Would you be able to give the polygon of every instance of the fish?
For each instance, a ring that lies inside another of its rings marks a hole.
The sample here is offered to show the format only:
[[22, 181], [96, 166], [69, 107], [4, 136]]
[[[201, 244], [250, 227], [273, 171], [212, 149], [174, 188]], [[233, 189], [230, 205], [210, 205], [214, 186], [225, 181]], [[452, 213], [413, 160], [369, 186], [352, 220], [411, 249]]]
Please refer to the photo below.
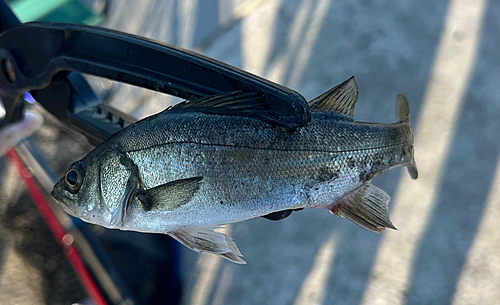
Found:
[[398, 166], [406, 166], [411, 178], [416, 179], [418, 174], [414, 156], [414, 143], [410, 119], [409, 103], [403, 95], [396, 96], [396, 123], [389, 124], [358, 122], [353, 119], [359, 88], [352, 77], [308, 102], [302, 110], [291, 114], [272, 109], [261, 93], [236, 91], [183, 102], [128, 126], [114, 134], [83, 158], [70, 166], [64, 177], [57, 182], [51, 194], [55, 200], [61, 203], [66, 212], [88, 222], [109, 228], [167, 234], [192, 250], [217, 254], [240, 265], [246, 263], [232, 236], [216, 230], [222, 226], [258, 217], [278, 220], [288, 217], [293, 211], [309, 208], [327, 209], [334, 214], [348, 219], [366, 229], [379, 233], [386, 228], [396, 229], [389, 218], [388, 204], [391, 199], [386, 192], [371, 183], [372, 178]]

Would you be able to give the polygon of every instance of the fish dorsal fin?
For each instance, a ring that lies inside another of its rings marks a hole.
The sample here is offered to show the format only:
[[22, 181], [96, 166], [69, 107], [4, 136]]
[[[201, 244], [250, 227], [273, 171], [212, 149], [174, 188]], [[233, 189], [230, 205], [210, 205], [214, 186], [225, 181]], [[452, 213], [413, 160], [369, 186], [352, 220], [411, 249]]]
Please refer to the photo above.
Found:
[[367, 182], [363, 185], [340, 200], [330, 208], [331, 212], [339, 216], [347, 218], [362, 227], [374, 232], [379, 233], [386, 228], [396, 229], [390, 220], [388, 210], [388, 204], [390, 200], [390, 196], [383, 190]]
[[226, 93], [203, 98], [199, 98], [192, 101], [185, 101], [171, 107], [170, 110], [186, 109], [187, 110], [192, 109], [197, 110], [205, 108], [220, 108], [220, 110], [240, 110], [244, 109], [261, 110], [265, 109], [265, 104], [262, 93], [256, 92], [248, 92], [234, 91], [232, 92]]
[[353, 118], [355, 108], [358, 97], [358, 88], [354, 76], [312, 100], [309, 103], [310, 108], [314, 110], [327, 111], [331, 111], [339, 113], [347, 116]]
[[247, 264], [242, 258], [242, 255], [235, 243], [229, 235], [219, 232], [212, 231], [212, 228], [188, 228], [169, 232], [168, 234], [187, 247], [198, 252], [203, 251], [215, 254], [220, 255], [229, 260], [239, 264]]
[[267, 123], [287, 129], [295, 129], [301, 124], [296, 118], [284, 114], [271, 108], [261, 92], [249, 92], [235, 91], [192, 101], [184, 101], [168, 109], [168, 111], [186, 111], [201, 112], [211, 114], [245, 116], [261, 120]]

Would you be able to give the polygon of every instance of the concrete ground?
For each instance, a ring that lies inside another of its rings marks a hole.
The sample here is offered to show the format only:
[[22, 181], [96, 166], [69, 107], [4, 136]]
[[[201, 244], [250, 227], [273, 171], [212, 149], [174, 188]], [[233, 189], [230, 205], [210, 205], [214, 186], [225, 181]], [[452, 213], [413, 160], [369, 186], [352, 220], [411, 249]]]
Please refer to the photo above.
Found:
[[[500, 297], [500, 234], [494, 223], [500, 216], [500, 167], [499, 163], [500, 71], [500, 2], [483, 0], [417, 1], [246, 0], [176, 1], [113, 1], [107, 27], [142, 35], [197, 51], [293, 88], [310, 100], [354, 74], [359, 85], [359, 99], [355, 120], [373, 122], [394, 122], [394, 102], [397, 93], [405, 93], [411, 104], [419, 179], [413, 182], [403, 170], [392, 170], [376, 179], [374, 183], [392, 195], [391, 216], [399, 231], [387, 231], [379, 236], [323, 210], [303, 210], [280, 222], [256, 219], [232, 225], [228, 228], [246, 259], [248, 265], [236, 265], [211, 255], [184, 250], [183, 272], [186, 285], [183, 304], [497, 304]], [[164, 99], [152, 98], [152, 105], [173, 102]]]
[[[415, 153], [420, 176], [416, 181], [410, 180], [405, 170], [394, 169], [375, 179], [373, 183], [391, 195], [391, 217], [398, 230], [374, 234], [323, 210], [306, 210], [294, 213], [285, 220], [274, 222], [259, 218], [228, 226], [248, 265], [237, 265], [209, 254], [198, 254], [188, 249], [184, 249], [182, 270], [185, 286], [183, 301], [185, 305], [255, 304], [498, 304], [500, 297], [500, 232], [495, 226], [500, 216], [500, 122], [500, 85], [500, 1], [488, 0], [411, 1], [253, 0], [207, 0], [201, 1], [113, 0], [110, 7], [110, 15], [104, 26], [192, 49], [292, 88], [311, 99], [353, 75], [359, 84], [359, 101], [354, 118], [359, 121], [378, 122], [395, 122], [395, 94], [403, 93], [410, 101], [415, 137]], [[111, 103], [140, 117], [161, 110], [177, 100], [134, 88], [118, 85]], [[137, 108], [137, 101], [145, 104]]]

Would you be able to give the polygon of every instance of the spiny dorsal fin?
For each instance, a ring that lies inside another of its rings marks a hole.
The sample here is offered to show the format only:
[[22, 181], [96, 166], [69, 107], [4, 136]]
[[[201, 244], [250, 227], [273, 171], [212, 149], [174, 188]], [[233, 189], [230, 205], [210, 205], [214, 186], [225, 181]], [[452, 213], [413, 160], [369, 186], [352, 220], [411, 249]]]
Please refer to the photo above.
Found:
[[396, 229], [390, 220], [388, 210], [388, 205], [390, 198], [386, 192], [368, 182], [343, 198], [337, 203], [333, 205], [330, 209], [331, 212], [339, 216], [347, 218], [362, 227], [374, 232], [379, 233], [386, 228]]
[[137, 192], [137, 197], [141, 203], [143, 208], [145, 211], [156, 210], [171, 210], [176, 208], [189, 202], [196, 192], [198, 191], [202, 177], [194, 177], [192, 178], [182, 179], [169, 182], [165, 184], [154, 187], [150, 189], [144, 190]]
[[203, 108], [218, 108], [238, 110], [251, 108], [257, 110], [265, 109], [265, 103], [262, 95], [258, 92], [248, 92], [234, 91], [227, 93], [221, 94], [204, 98], [200, 98], [193, 101], [185, 101], [171, 107], [170, 110]]
[[333, 111], [347, 116], [353, 118], [355, 108], [358, 97], [358, 88], [354, 76], [326, 92], [314, 99], [309, 102], [310, 109], [325, 111]]
[[247, 92], [236, 91], [199, 99], [194, 101], [184, 101], [168, 109], [168, 111], [186, 111], [201, 112], [211, 114], [245, 116], [257, 119], [276, 126], [282, 127], [289, 130], [294, 129], [298, 126], [297, 118], [289, 116], [272, 109], [260, 92]]

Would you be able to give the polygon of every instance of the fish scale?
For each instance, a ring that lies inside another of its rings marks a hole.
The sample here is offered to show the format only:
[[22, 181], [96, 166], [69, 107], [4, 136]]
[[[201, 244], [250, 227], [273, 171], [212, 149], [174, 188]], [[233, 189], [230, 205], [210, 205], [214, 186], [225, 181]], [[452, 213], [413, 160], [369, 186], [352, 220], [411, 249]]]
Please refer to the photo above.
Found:
[[369, 230], [380, 233], [385, 227], [394, 228], [389, 218], [387, 206], [390, 198], [387, 194], [370, 183], [372, 178], [396, 166], [405, 165], [413, 179], [417, 176], [413, 153], [413, 143], [408, 102], [399, 94], [396, 103], [397, 124], [360, 123], [352, 119], [357, 98], [357, 85], [352, 78], [309, 102], [308, 115], [312, 120], [302, 127], [287, 129], [288, 118], [265, 107], [265, 103], [258, 92], [233, 92], [192, 102], [185, 102], [133, 124], [115, 134], [81, 160], [74, 163], [67, 172], [78, 177], [77, 181], [64, 178], [57, 183], [52, 194], [65, 207], [66, 211], [87, 221], [111, 228], [168, 234], [193, 250], [212, 252], [237, 263], [244, 263], [239, 250], [230, 237], [212, 230], [222, 225], [261, 216], [271, 219], [284, 219], [294, 210], [307, 207], [328, 209], [333, 213], [346, 218]]

